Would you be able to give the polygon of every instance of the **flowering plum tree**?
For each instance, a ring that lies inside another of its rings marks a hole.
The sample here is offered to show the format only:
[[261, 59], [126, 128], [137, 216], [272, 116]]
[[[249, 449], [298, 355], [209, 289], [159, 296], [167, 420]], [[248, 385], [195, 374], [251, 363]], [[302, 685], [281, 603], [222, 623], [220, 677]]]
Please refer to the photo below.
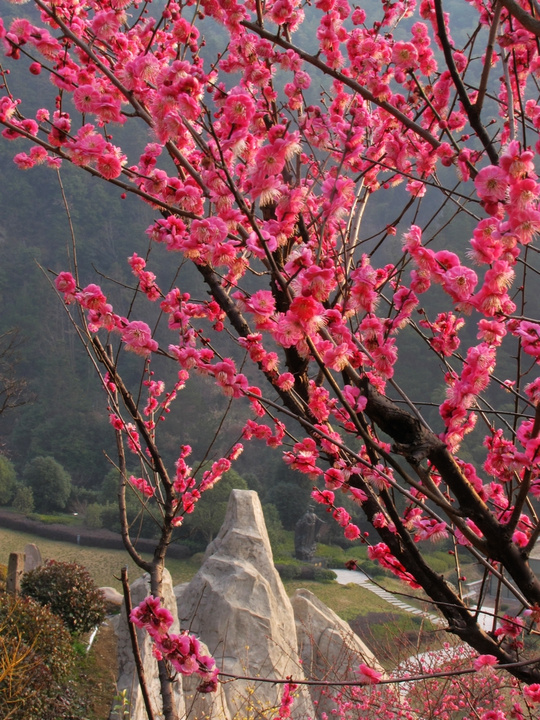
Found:
[[[488, 656], [480, 656], [471, 664], [470, 653], [464, 645], [456, 649], [447, 645], [441, 650], [412, 659], [402, 671], [406, 686], [391, 683], [372, 682], [368, 687], [346, 687], [327, 691], [336, 707], [336, 716], [343, 720], [361, 717], [371, 720], [381, 716], [393, 720], [411, 720], [415, 718], [450, 720], [457, 718], [480, 718], [484, 720], [505, 720], [509, 718], [527, 718], [535, 716], [535, 705], [540, 686], [534, 684], [520, 688], [517, 680], [496, 672]], [[408, 672], [410, 679], [405, 678]]]
[[[238, 445], [201, 476], [186, 464], [190, 449], [184, 446], [171, 475], [160, 458], [158, 423], [192, 371], [212, 378], [231, 401], [248, 400], [254, 416], [246, 420], [243, 436], [282, 450], [285, 463], [314, 482], [313, 498], [331, 512], [349, 539], [365, 539], [372, 557], [414, 588], [422, 588], [447, 621], [447, 629], [483, 655], [490, 655], [523, 683], [540, 683], [539, 665], [522, 659], [523, 633], [533, 631], [540, 616], [540, 581], [528, 562], [539, 535], [540, 329], [531, 285], [538, 273], [533, 239], [540, 226], [536, 161], [540, 115], [537, 87], [540, 27], [535, 5], [517, 0], [452, 0], [453, 18], [467, 17], [467, 34], [454, 25], [440, 0], [399, 0], [364, 9], [345, 0], [210, 0], [152, 3], [123, 0], [33, 0], [31, 11], [0, 26], [6, 61], [28, 59], [31, 74], [46, 76], [57, 90], [54, 105], [30, 112], [4, 69], [0, 113], [4, 139], [31, 141], [14, 159], [20, 168], [70, 163], [151, 205], [156, 219], [146, 232], [152, 253], [128, 258], [140, 295], [147, 298], [154, 324], [113, 307], [97, 284], [82, 286], [74, 269], [58, 274], [55, 285], [66, 302], [85, 311], [80, 330], [105, 373], [113, 426], [143, 462], [145, 474], [129, 479], [145, 501], [154, 502], [167, 533], [227, 469], [241, 449]], [[462, 597], [461, 580], [452, 585], [431, 567], [418, 542], [451, 538], [457, 556], [468, 552], [496, 582], [509, 588], [521, 609], [487, 632]], [[143, 359], [147, 370], [156, 358], [166, 357], [178, 367], [178, 383], [171, 388], [147, 374], [145, 395], [130, 391], [106, 345], [110, 337]], [[180, 279], [164, 287], [151, 266], [159, 245], [169, 254]], [[147, 127], [140, 149], [127, 152], [113, 137], [114, 126]], [[373, 529], [361, 531], [338, 501], [342, 492], [360, 506]], [[200, 274], [201, 294], [187, 294], [181, 280], [188, 260]], [[165, 317], [170, 339], [162, 341], [156, 326]], [[237, 347], [234, 357], [225, 349], [231, 336]], [[158, 552], [164, 555], [170, 535], [164, 534]], [[159, 572], [152, 589], [159, 595]], [[413, 361], [417, 373], [403, 371]]]

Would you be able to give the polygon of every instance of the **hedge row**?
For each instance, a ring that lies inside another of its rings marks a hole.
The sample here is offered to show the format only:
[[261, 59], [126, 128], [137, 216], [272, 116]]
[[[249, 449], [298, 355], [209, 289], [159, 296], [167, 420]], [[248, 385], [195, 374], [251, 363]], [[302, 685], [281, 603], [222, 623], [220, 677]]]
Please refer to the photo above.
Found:
[[282, 580], [312, 580], [320, 582], [331, 581], [335, 580], [337, 576], [335, 572], [329, 569], [306, 564], [300, 565], [284, 563], [275, 563], [275, 567], [279, 574]]
[[[121, 535], [105, 529], [93, 530], [81, 527], [76, 527], [59, 524], [45, 524], [21, 515], [10, 512], [0, 510], [0, 526], [6, 528], [28, 533], [38, 536], [60, 541], [87, 546], [111, 549], [124, 549]], [[191, 556], [192, 552], [188, 547], [178, 544], [172, 544], [168, 550], [168, 555], [173, 558], [183, 559]], [[138, 551], [153, 553], [155, 546], [155, 541], [140, 538], [135, 544]]]

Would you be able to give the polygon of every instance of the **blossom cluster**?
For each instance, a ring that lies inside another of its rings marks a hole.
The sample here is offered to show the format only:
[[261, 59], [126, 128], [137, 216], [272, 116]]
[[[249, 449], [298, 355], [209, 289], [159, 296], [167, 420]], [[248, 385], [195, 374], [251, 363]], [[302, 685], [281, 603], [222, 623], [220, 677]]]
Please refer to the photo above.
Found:
[[160, 599], [149, 595], [130, 613], [130, 621], [138, 627], [147, 630], [154, 643], [154, 656], [158, 659], [166, 659], [176, 671], [184, 675], [198, 674], [202, 679], [198, 692], [214, 692], [217, 688], [218, 670], [212, 657], [204, 654], [201, 645], [196, 637], [185, 632], [171, 634], [170, 629], [174, 621], [172, 614], [166, 608], [162, 607]]
[[90, 284], [78, 291], [73, 275], [69, 272], [60, 272], [56, 278], [55, 283], [58, 292], [63, 294], [65, 303], [76, 302], [87, 311], [88, 326], [93, 333], [103, 328], [110, 332], [118, 332], [127, 350], [142, 356], [147, 356], [158, 349], [158, 344], [152, 337], [151, 331], [147, 323], [139, 320], [131, 321], [114, 313], [112, 307], [107, 301], [106, 297], [98, 285]]

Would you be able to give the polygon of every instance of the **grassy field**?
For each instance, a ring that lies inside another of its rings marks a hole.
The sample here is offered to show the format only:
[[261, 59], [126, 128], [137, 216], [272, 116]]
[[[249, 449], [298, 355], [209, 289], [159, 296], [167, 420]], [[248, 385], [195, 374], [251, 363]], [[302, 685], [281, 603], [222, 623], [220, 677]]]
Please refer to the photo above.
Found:
[[[0, 528], [0, 564], [7, 565], [10, 552], [22, 551], [27, 543], [34, 542], [39, 548], [44, 558], [80, 563], [86, 567], [98, 586], [111, 586], [121, 590], [121, 583], [117, 580], [124, 565], [128, 565], [129, 576], [131, 581], [143, 574], [124, 551], [88, 547], [41, 538], [14, 530]], [[302, 587], [310, 590], [341, 617], [348, 621], [359, 615], [365, 615], [372, 612], [400, 612], [367, 590], [357, 585], [351, 584], [345, 586], [332, 582], [322, 583], [304, 580], [291, 580], [284, 583], [288, 594], [292, 595], [296, 589]], [[175, 585], [190, 580], [198, 569], [199, 564], [198, 560], [183, 560], [169, 559], [167, 565]]]
[[380, 598], [373, 593], [358, 585], [351, 583], [347, 585], [340, 585], [335, 582], [329, 582], [321, 583], [313, 581], [299, 580], [285, 580], [284, 585], [288, 595], [292, 596], [298, 587], [310, 590], [323, 602], [330, 607], [344, 620], [350, 621], [360, 614], [364, 615], [373, 612], [395, 612], [396, 609], [384, 600]]
[[[138, 568], [125, 551], [81, 546], [74, 544], [56, 541], [9, 529], [0, 528], [0, 564], [7, 565], [10, 552], [22, 552], [26, 543], [35, 543], [39, 548], [43, 558], [80, 563], [86, 567], [99, 587], [108, 586], [121, 590], [121, 583], [118, 579], [123, 566], [127, 565], [130, 582], [143, 575], [142, 569]], [[198, 564], [188, 561], [169, 559], [167, 565], [175, 585], [191, 579], [198, 568]]]
[[[389, 637], [394, 639], [390, 644], [395, 644], [397, 638], [417, 638], [419, 630], [417, 618], [391, 605], [368, 590], [356, 584], [340, 585], [335, 582], [318, 582], [306, 580], [285, 580], [284, 584], [287, 592], [291, 597], [298, 588], [305, 588], [309, 590], [347, 622], [351, 622], [357, 632], [375, 647], [386, 643]], [[33, 542], [37, 544], [44, 558], [81, 563], [87, 568], [98, 586], [112, 586], [121, 591], [121, 584], [118, 579], [123, 565], [128, 565], [129, 579], [133, 581], [142, 574], [125, 551], [86, 547], [42, 538], [16, 531], [0, 528], [0, 564], [7, 564], [10, 552], [22, 551], [26, 543]], [[167, 565], [175, 585], [190, 580], [197, 571], [201, 559], [200, 555], [190, 560], [168, 560]], [[396, 587], [391, 589], [404, 591], [404, 586], [395, 581]], [[411, 600], [411, 604], [419, 604]]]

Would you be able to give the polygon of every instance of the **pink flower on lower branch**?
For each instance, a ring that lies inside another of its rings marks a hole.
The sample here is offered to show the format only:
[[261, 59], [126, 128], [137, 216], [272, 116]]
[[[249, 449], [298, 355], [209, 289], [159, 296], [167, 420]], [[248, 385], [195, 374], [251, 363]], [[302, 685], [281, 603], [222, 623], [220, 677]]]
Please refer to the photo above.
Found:
[[480, 655], [473, 661], [473, 665], [474, 669], [478, 671], [484, 668], [488, 667], [492, 667], [498, 664], [498, 659], [494, 656], [489, 654], [487, 655]]
[[368, 548], [368, 556], [370, 560], [377, 560], [381, 565], [389, 570], [398, 577], [414, 588], [418, 588], [420, 587], [411, 574], [407, 572], [399, 560], [392, 555], [389, 548], [385, 543], [382, 542]]
[[507, 174], [499, 167], [491, 165], [480, 170], [475, 179], [475, 184], [478, 194], [482, 200], [486, 200], [492, 202], [496, 202], [505, 199], [508, 189], [508, 181]]
[[528, 699], [535, 703], [540, 703], [540, 684], [536, 683], [524, 687], [523, 690], [524, 694], [526, 695]]
[[280, 720], [291, 716], [291, 710], [294, 698], [293, 697], [293, 693], [298, 689], [298, 685], [291, 682], [285, 683], [282, 699], [280, 705], [279, 714], [276, 720]]
[[138, 478], [132, 475], [129, 479], [130, 484], [142, 493], [145, 497], [151, 497], [155, 494], [155, 489], [143, 478]]
[[292, 468], [310, 476], [311, 479], [315, 479], [323, 472], [316, 465], [319, 454], [315, 441], [311, 438], [307, 438], [303, 441], [295, 444], [292, 452], [285, 452], [283, 456], [285, 463]]
[[360, 529], [354, 523], [349, 523], [345, 529], [344, 534], [347, 539], [352, 541], [358, 539], [360, 536]]
[[214, 692], [217, 688], [218, 669], [212, 656], [204, 655], [200, 644], [196, 637], [183, 631], [179, 634], [174, 634], [167, 632], [173, 623], [173, 615], [165, 608], [161, 607], [161, 599], [148, 596], [131, 612], [130, 619], [135, 625], [148, 631], [154, 642], [153, 655], [159, 660], [165, 659], [170, 662], [176, 671], [185, 675], [198, 674], [203, 680], [198, 689], [202, 693]]
[[522, 618], [517, 617], [513, 617], [507, 614], [505, 614], [500, 622], [500, 625], [495, 632], [496, 637], [512, 638], [516, 638], [521, 634], [525, 624]]
[[361, 681], [362, 681], [366, 684], [376, 684], [380, 681], [382, 677], [382, 673], [362, 663], [358, 668], [358, 673]]
[[528, 543], [529, 539], [526, 533], [521, 531], [517, 530], [513, 533], [512, 540], [519, 547], [526, 547]]
[[75, 279], [70, 272], [62, 272], [55, 278], [55, 284], [56, 288], [59, 292], [64, 294], [64, 301], [69, 304], [75, 299], [76, 285]]
[[336, 507], [332, 513], [334, 518], [342, 527], [346, 528], [350, 521], [350, 514], [342, 507]]
[[122, 171], [122, 158], [120, 158], [114, 153], [105, 153], [105, 154], [97, 158], [96, 164], [98, 172], [106, 179], [113, 179], [119, 176]]

